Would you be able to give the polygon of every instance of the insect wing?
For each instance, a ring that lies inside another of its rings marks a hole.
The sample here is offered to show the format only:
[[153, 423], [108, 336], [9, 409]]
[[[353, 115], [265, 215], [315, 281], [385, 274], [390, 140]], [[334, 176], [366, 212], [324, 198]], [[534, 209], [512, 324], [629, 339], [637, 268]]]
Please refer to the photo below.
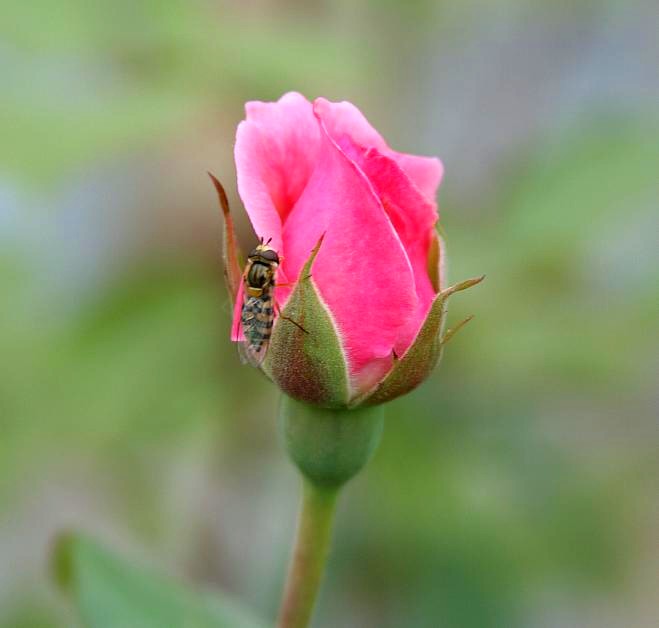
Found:
[[237, 343], [238, 353], [242, 364], [248, 364], [254, 367], [260, 367], [266, 355], [269, 342], [265, 342], [258, 347], [251, 344], [247, 341]]

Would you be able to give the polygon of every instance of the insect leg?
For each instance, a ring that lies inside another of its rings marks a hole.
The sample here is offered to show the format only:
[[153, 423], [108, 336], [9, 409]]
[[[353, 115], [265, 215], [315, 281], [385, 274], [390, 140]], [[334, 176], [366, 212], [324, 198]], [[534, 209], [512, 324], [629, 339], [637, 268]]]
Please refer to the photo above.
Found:
[[306, 280], [312, 277], [312, 275], [310, 274], [300, 279], [296, 282], [278, 283], [277, 282], [276, 287], [280, 288], [285, 287], [291, 287], [296, 286], [298, 282], [302, 280]]
[[277, 302], [275, 302], [275, 309], [277, 313], [282, 319], [287, 321], [290, 322], [296, 326], [302, 331], [307, 334], [309, 333], [303, 326], [291, 318], [283, 315], [281, 312], [281, 308], [279, 306]]

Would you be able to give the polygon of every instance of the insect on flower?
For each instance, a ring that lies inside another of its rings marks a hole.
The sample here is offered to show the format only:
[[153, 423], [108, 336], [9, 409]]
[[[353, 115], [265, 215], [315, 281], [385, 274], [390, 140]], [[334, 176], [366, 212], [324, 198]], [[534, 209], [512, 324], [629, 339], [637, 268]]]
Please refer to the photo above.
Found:
[[[304, 333], [308, 333], [304, 327], [292, 319], [281, 314], [274, 297], [276, 272], [280, 262], [278, 252], [270, 246], [271, 238], [266, 242], [261, 237], [260, 244], [250, 252], [247, 263], [240, 277], [242, 292], [231, 278], [232, 272], [225, 272], [230, 289], [234, 295], [242, 295], [242, 303], [239, 308], [240, 314], [237, 322], [240, 327], [234, 333], [239, 343], [238, 348], [241, 361], [259, 368], [266, 356], [276, 312], [283, 319], [295, 325]], [[218, 198], [225, 218], [225, 222], [230, 225], [228, 232], [228, 248], [236, 247], [227, 195], [220, 181], [209, 172], [209, 176], [218, 194]], [[232, 262], [225, 258], [225, 263], [236, 267], [236, 274], [240, 272], [237, 266], [237, 257], [234, 250], [234, 256]], [[278, 284], [282, 287], [293, 284]]]
[[[263, 364], [263, 372], [290, 398], [325, 408], [352, 408], [383, 403], [413, 390], [431, 374], [447, 343], [461, 324], [446, 332], [447, 301], [452, 295], [479, 283], [484, 277], [477, 277], [449, 286], [446, 277], [446, 246], [438, 231], [437, 192], [444, 170], [439, 159], [394, 151], [353, 104], [317, 98], [311, 102], [294, 91], [274, 102], [247, 102], [245, 119], [237, 126], [235, 153], [238, 192], [256, 234], [273, 240], [254, 252], [247, 267], [239, 263], [239, 248], [225, 195], [215, 180], [224, 214], [224, 247], [225, 275], [234, 307], [230, 340], [244, 344], [248, 362]], [[280, 290], [290, 281], [292, 290]], [[377, 267], [371, 262], [377, 251]]]
[[265, 357], [270, 339], [274, 318], [274, 298], [275, 276], [276, 270], [279, 264], [279, 257], [276, 251], [269, 246], [270, 239], [265, 244], [261, 238], [261, 243], [251, 251], [243, 274], [244, 292], [241, 314], [241, 322], [245, 340], [239, 344], [239, 352], [243, 361], [254, 366], [259, 366]]

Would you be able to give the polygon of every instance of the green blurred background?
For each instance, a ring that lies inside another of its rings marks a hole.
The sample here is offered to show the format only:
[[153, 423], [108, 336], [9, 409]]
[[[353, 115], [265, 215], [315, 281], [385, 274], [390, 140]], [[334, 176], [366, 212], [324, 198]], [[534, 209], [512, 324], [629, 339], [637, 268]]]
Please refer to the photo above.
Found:
[[220, 268], [220, 216], [206, 170], [215, 172], [230, 190], [244, 247], [254, 241], [235, 191], [232, 145], [245, 100], [272, 100], [289, 90], [355, 102], [396, 149], [442, 157], [447, 171], [438, 200], [448, 238], [450, 280], [486, 273], [486, 283], [452, 300], [451, 320], [475, 313], [476, 319], [452, 341], [440, 368], [421, 389], [389, 405], [384, 441], [370, 467], [350, 485], [341, 503], [336, 538], [315, 625], [342, 628], [619, 627], [656, 625], [659, 553], [658, 496], [659, 257], [657, 200], [659, 161], [659, 53], [655, 3], [416, 0], [305, 2], [292, 0], [221, 3], [200, 0], [40, 1], [0, 0], [0, 531], [0, 627], [56, 628], [76, 625], [71, 608], [54, 587], [47, 569], [51, 541], [61, 529], [82, 529], [131, 558], [198, 586], [221, 587], [268, 618], [275, 614], [289, 550], [299, 482], [278, 441], [274, 419], [277, 390], [239, 362], [228, 338], [229, 314]]

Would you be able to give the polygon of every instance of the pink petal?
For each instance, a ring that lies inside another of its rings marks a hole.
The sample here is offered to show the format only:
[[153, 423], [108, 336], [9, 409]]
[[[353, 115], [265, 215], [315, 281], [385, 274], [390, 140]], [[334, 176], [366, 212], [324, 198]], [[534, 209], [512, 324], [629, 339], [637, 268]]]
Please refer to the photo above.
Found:
[[369, 181], [329, 136], [320, 120], [321, 143], [317, 166], [306, 187], [284, 226], [284, 246], [289, 277], [296, 277], [318, 239], [325, 232], [325, 237], [313, 267], [313, 279], [337, 325], [347, 355], [349, 367], [359, 389], [366, 385], [364, 380], [381, 378], [390, 369], [392, 351], [400, 333], [416, 310], [417, 302], [413, 271], [402, 244]]
[[245, 341], [245, 337], [243, 332], [241, 320], [242, 309], [244, 298], [244, 282], [241, 281], [238, 289], [234, 306], [233, 318], [231, 334], [231, 340], [235, 342]]
[[444, 169], [442, 162], [437, 157], [427, 157], [398, 153], [394, 157], [398, 164], [407, 174], [424, 196], [428, 199], [434, 201], [436, 197], [439, 186], [443, 177]]
[[258, 237], [272, 238], [272, 247], [281, 252], [281, 237], [282, 225], [305, 187], [315, 165], [319, 142], [319, 131], [310, 103], [300, 94], [292, 92], [285, 94], [277, 103], [250, 102], [246, 104], [246, 119], [239, 124], [235, 148], [235, 156], [239, 193]]
[[381, 153], [395, 160], [398, 164], [407, 174], [426, 199], [434, 202], [443, 174], [443, 166], [439, 159], [432, 157], [417, 156], [398, 152], [389, 148], [384, 140], [380, 135], [370, 124], [357, 107], [346, 101], [334, 103], [323, 98], [319, 98], [314, 101], [314, 110], [322, 119], [331, 137], [340, 142], [342, 137], [348, 136], [356, 143], [366, 148], [375, 148]]
[[428, 272], [428, 259], [431, 242], [438, 217], [435, 205], [427, 200], [395, 161], [374, 149], [364, 149], [345, 138], [342, 145], [344, 151], [360, 168], [371, 182], [405, 249], [414, 273], [415, 288], [418, 299], [416, 310], [400, 333], [395, 345], [396, 353], [401, 356], [411, 344], [426, 317], [435, 294]]

